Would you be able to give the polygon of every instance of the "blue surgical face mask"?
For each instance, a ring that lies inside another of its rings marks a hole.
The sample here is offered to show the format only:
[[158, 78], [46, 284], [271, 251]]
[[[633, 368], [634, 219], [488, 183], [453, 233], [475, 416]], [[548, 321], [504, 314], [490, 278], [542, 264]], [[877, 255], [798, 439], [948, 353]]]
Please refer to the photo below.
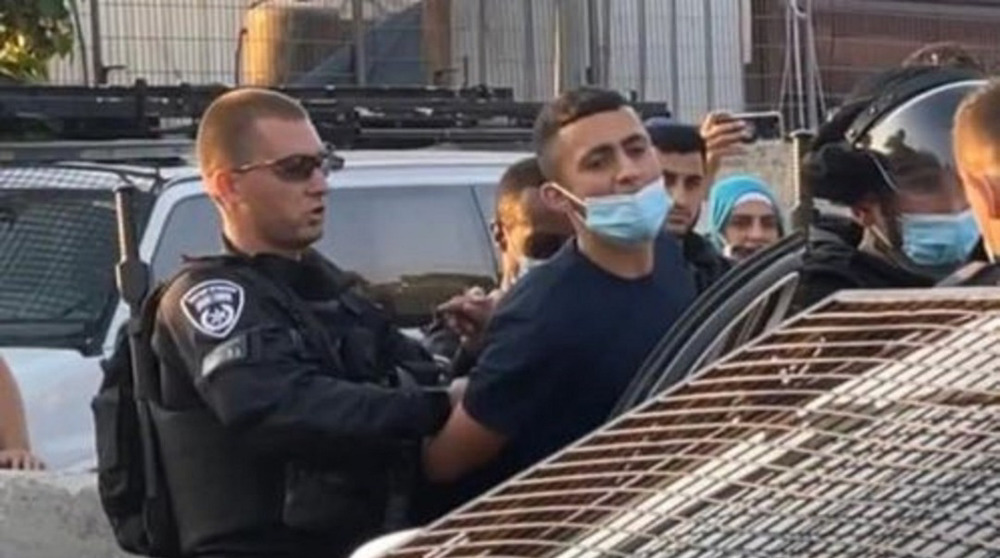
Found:
[[959, 264], [966, 260], [979, 240], [980, 234], [974, 216], [970, 210], [955, 214], [903, 214], [900, 219], [903, 241], [903, 251], [910, 260], [919, 265], [926, 266], [942, 266]]
[[667, 192], [662, 175], [657, 178], [637, 192], [630, 194], [617, 194], [588, 198], [581, 200], [561, 187], [556, 187], [586, 210], [584, 223], [587, 229], [606, 240], [623, 245], [632, 245], [652, 240], [659, 234], [672, 205], [672, 200]]

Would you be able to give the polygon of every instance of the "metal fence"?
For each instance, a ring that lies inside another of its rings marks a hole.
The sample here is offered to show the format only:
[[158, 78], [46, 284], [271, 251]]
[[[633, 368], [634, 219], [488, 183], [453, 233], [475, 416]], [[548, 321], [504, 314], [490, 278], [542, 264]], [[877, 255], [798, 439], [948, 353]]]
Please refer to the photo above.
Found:
[[988, 67], [995, 66], [1000, 39], [993, 31], [1000, 22], [1000, 0], [270, 0], [75, 0], [80, 27], [73, 57], [53, 63], [52, 78], [57, 83], [128, 83], [142, 77], [151, 83], [319, 83], [486, 85], [512, 87], [520, 100], [545, 100], [563, 88], [591, 82], [632, 92], [639, 99], [668, 102], [677, 116], [694, 121], [713, 108], [736, 110], [782, 110], [791, 125], [813, 124], [859, 79], [876, 70], [895, 65], [924, 43], [949, 40], [961, 42]]

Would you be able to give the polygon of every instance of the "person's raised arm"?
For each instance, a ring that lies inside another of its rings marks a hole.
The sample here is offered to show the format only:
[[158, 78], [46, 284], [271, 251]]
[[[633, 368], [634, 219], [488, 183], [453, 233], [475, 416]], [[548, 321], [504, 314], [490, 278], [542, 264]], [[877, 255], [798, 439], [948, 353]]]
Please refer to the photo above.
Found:
[[19, 390], [9, 367], [0, 356], [0, 469], [33, 470], [39, 470], [45, 467], [44, 463], [31, 453], [30, 442], [26, 423], [24, 407]]

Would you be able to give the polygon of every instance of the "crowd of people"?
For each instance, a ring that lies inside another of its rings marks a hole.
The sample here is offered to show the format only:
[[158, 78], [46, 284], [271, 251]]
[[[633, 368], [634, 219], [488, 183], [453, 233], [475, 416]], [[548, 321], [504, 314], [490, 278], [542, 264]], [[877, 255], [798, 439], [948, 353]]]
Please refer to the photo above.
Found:
[[[430, 521], [558, 450], [604, 423], [647, 356], [703, 291], [792, 231], [773, 185], [749, 174], [719, 176], [723, 159], [742, 150], [746, 124], [721, 111], [707, 116], [699, 127], [664, 117], [641, 121], [620, 93], [591, 87], [567, 91], [544, 106], [535, 123], [535, 154], [511, 166], [499, 181], [492, 233], [501, 261], [496, 290], [459, 293], [439, 307], [421, 342], [398, 333], [381, 310], [347, 282], [345, 273], [310, 247], [321, 235], [327, 177], [334, 165], [302, 106], [279, 92], [247, 88], [224, 94], [204, 114], [196, 140], [202, 177], [222, 219], [224, 255], [192, 261], [173, 279], [160, 302], [152, 346], [161, 392], [155, 424], [181, 552], [191, 556], [336, 556], [383, 532]], [[931, 288], [971, 260], [992, 260], [1000, 246], [1000, 85], [983, 85], [984, 72], [949, 49], [918, 52], [904, 64], [860, 83], [822, 126], [804, 159], [804, 179], [815, 196], [843, 209], [814, 215], [793, 309], [803, 309], [843, 288]], [[0, 467], [33, 468], [43, 466], [30, 452], [17, 391], [0, 365]]]

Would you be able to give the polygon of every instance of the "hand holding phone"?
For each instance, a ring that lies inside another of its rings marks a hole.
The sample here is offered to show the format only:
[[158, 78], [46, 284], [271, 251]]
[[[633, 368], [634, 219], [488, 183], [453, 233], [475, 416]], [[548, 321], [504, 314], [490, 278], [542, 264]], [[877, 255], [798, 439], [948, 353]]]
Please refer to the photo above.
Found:
[[783, 138], [784, 134], [783, 127], [783, 121], [781, 113], [776, 111], [765, 111], [763, 112], [756, 112], [738, 113], [730, 115], [732, 119], [745, 123], [743, 143], [753, 143], [759, 140], [777, 140]]

